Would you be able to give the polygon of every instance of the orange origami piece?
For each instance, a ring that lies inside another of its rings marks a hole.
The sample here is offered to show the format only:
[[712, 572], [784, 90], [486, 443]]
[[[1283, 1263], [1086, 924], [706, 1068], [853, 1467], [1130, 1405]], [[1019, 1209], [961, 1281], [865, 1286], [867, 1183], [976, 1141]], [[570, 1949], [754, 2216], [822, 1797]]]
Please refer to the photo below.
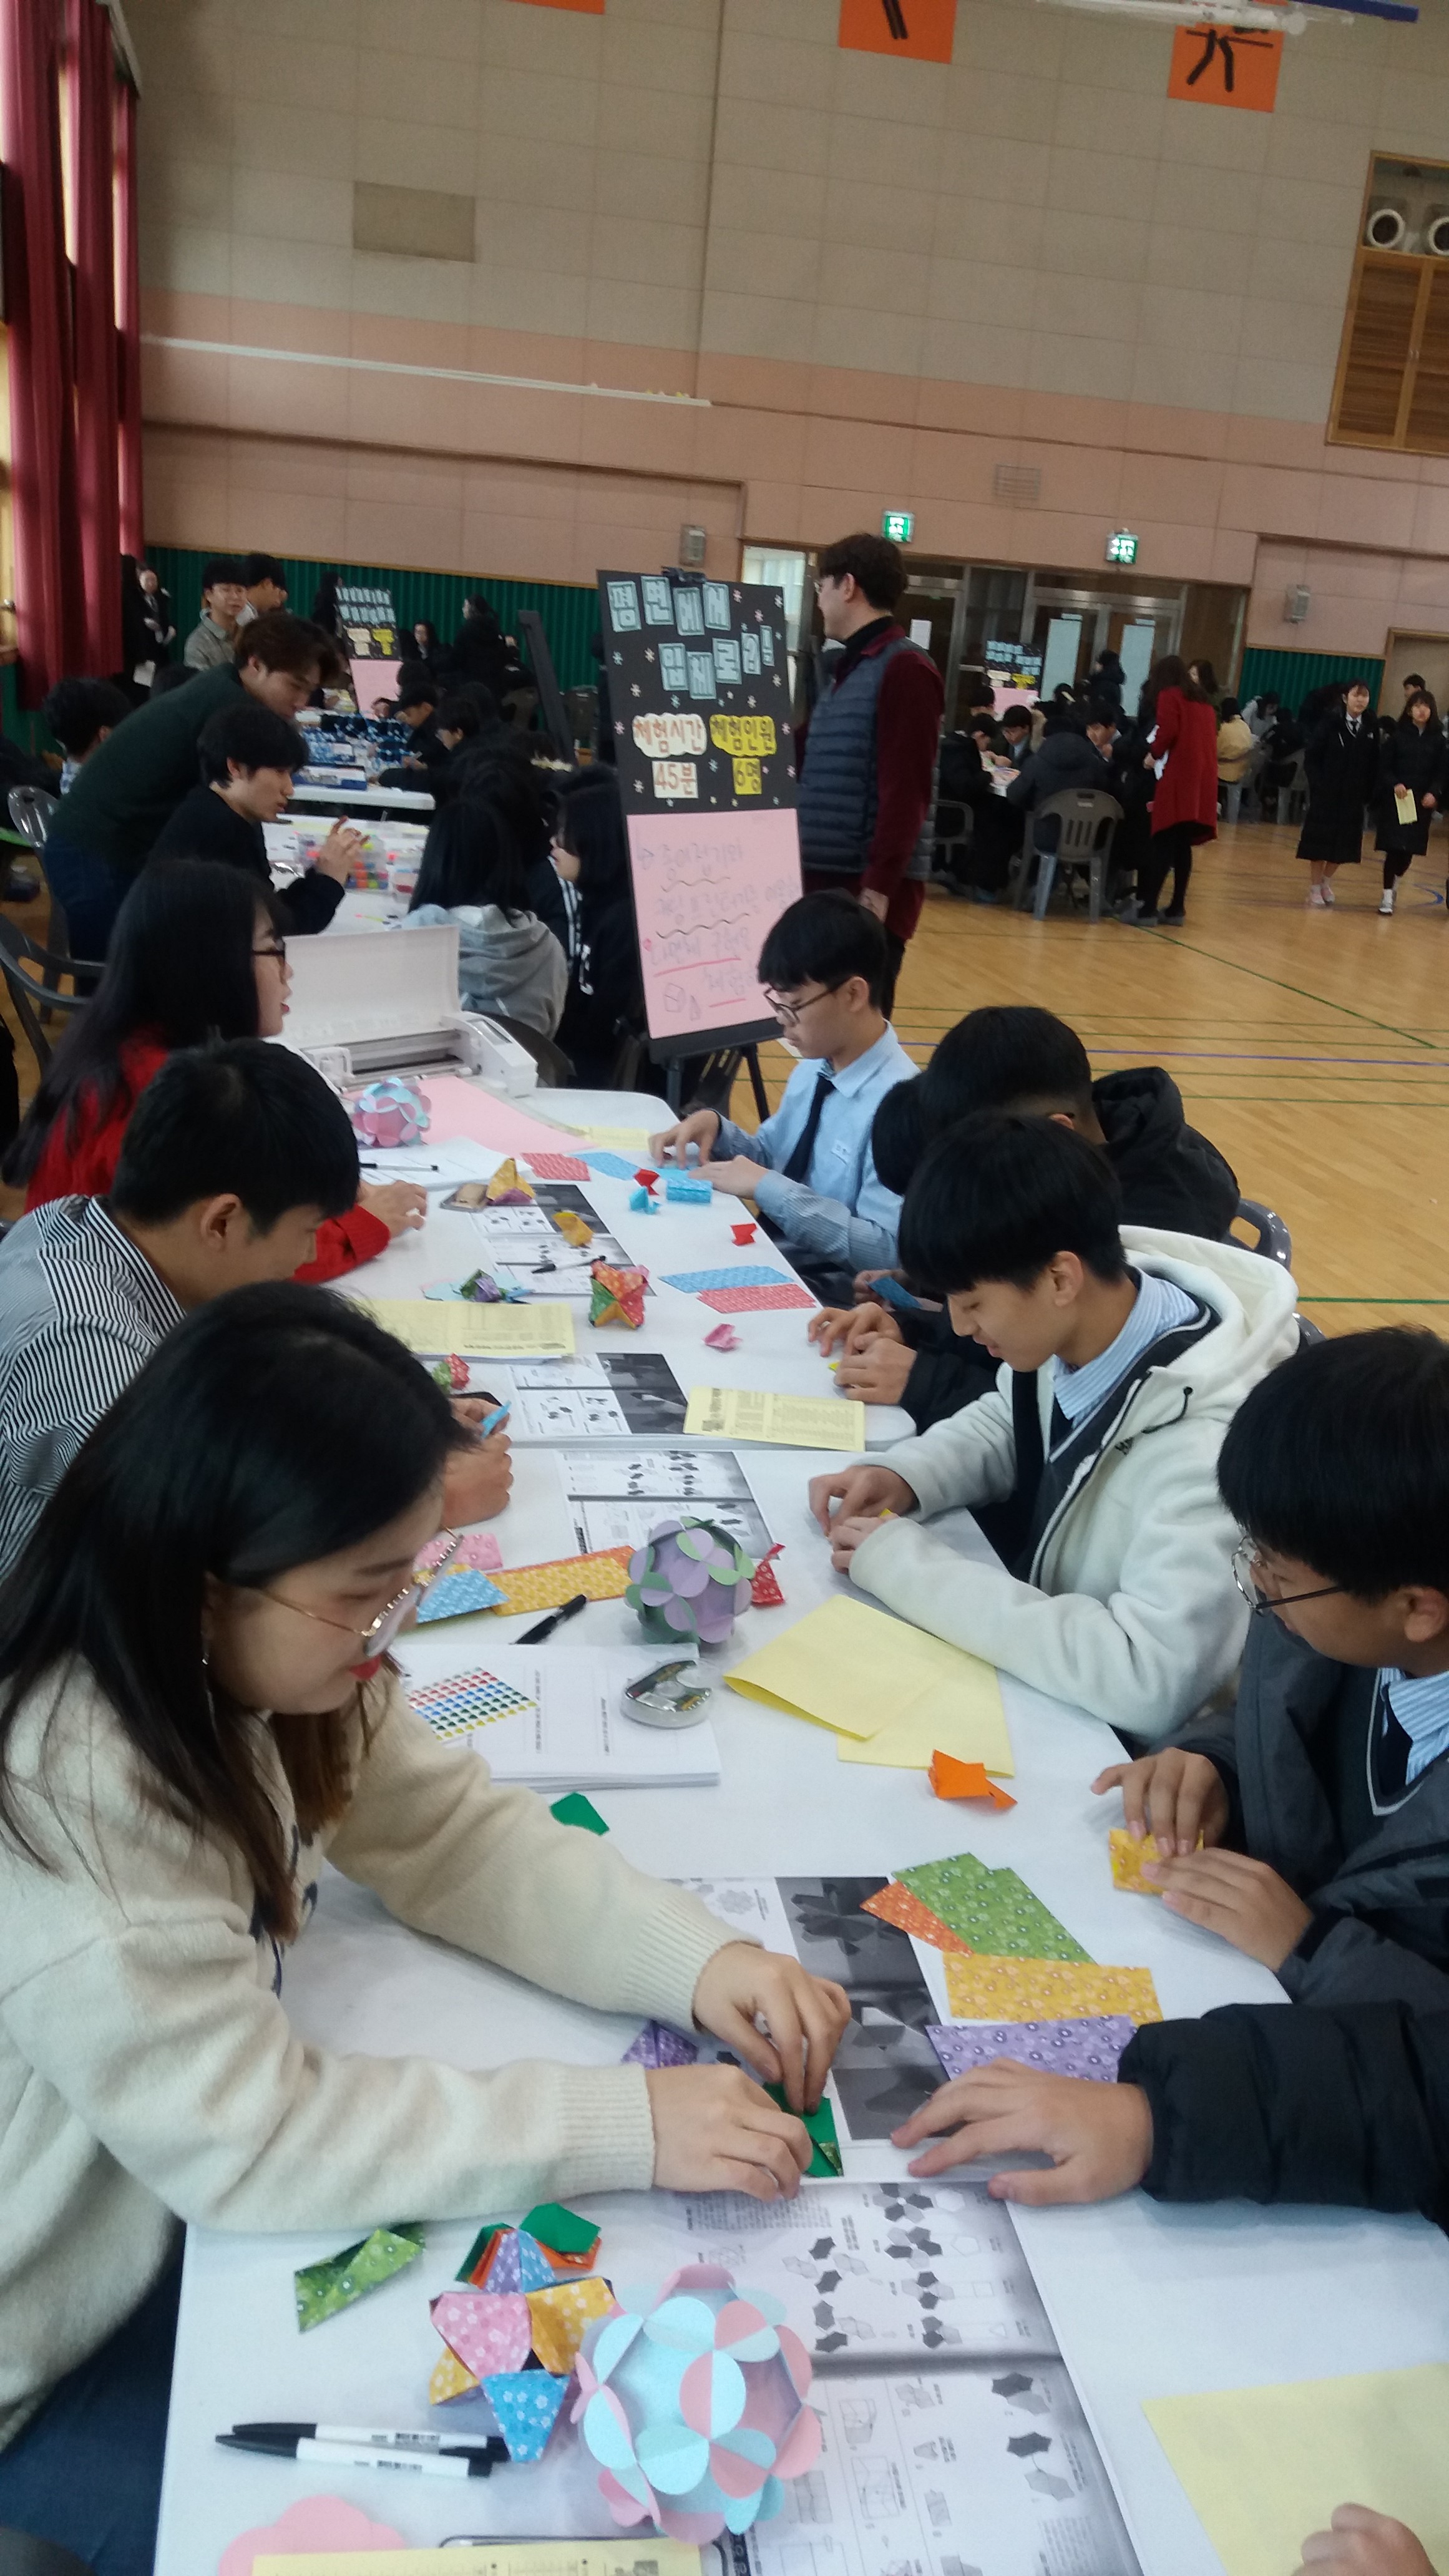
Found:
[[572, 1245], [579, 1249], [587, 1248], [593, 1240], [593, 1228], [576, 1211], [564, 1209], [557, 1212], [553, 1220], [556, 1230]]
[[1017, 1801], [989, 1777], [983, 1763], [965, 1761], [937, 1750], [928, 1769], [933, 1793], [940, 1799], [988, 1799], [996, 1809], [1013, 1809]]
[[[1154, 1837], [1150, 1833], [1135, 1841], [1126, 1827], [1116, 1827], [1109, 1831], [1109, 1852], [1113, 1885], [1116, 1890], [1160, 1898], [1164, 1892], [1161, 1886], [1145, 1879], [1141, 1874], [1143, 1862], [1158, 1864], [1163, 1859]], [[1196, 1848], [1203, 1849], [1203, 1838], [1200, 1833]]]
[[908, 1889], [897, 1882], [893, 1882], [862, 1902], [862, 1910], [944, 1952], [971, 1956], [969, 1945], [947, 1926]]

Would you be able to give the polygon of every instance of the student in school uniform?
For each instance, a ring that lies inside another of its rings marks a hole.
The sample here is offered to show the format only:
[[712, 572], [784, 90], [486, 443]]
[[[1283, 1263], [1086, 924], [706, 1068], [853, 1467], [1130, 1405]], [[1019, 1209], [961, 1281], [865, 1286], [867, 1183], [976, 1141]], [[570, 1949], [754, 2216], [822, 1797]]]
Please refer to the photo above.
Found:
[[132, 712], [132, 702], [121, 688], [111, 681], [79, 677], [60, 680], [48, 693], [41, 707], [42, 720], [60, 743], [66, 756], [59, 778], [59, 795], [66, 794], [87, 760]]
[[[1093, 1080], [1087, 1052], [1076, 1032], [1054, 1015], [1033, 1005], [982, 1007], [946, 1031], [915, 1086], [888, 1094], [876, 1114], [872, 1148], [885, 1185], [903, 1195], [928, 1144], [967, 1116], [986, 1109], [1051, 1118], [1070, 1125], [1104, 1153], [1119, 1181], [1123, 1223], [1221, 1240], [1240, 1203], [1237, 1178], [1216, 1146], [1185, 1122], [1179, 1089], [1161, 1067], [1133, 1067]], [[933, 1305], [915, 1310], [881, 1302], [866, 1289], [853, 1308], [827, 1308], [810, 1321], [809, 1337], [840, 1353], [838, 1389], [866, 1402], [901, 1404], [922, 1431], [994, 1386], [996, 1373], [979, 1343], [955, 1333], [944, 1310]]]
[[[272, 890], [264, 826], [279, 819], [292, 799], [294, 774], [308, 758], [305, 740], [297, 727], [254, 699], [243, 698], [211, 716], [198, 741], [201, 781], [178, 805], [155, 843], [150, 860], [186, 859], [216, 861], [245, 869], [258, 883]], [[289, 931], [300, 936], [325, 930], [341, 902], [363, 838], [356, 830], [342, 823], [333, 825], [310, 867], [293, 883], [275, 892], [275, 901]]]
[[1370, 694], [1367, 684], [1356, 680], [1347, 687], [1341, 704], [1330, 709], [1313, 731], [1304, 754], [1309, 799], [1296, 855], [1311, 864], [1306, 908], [1332, 908], [1335, 901], [1333, 879], [1340, 864], [1360, 864], [1365, 813], [1376, 791], [1379, 751], [1378, 738], [1369, 712]]
[[[1233, 1576], [1234, 1526], [1217, 1490], [1216, 1465], [1225, 1430], [1251, 1387], [1295, 1348], [1294, 1283], [1284, 1269], [1238, 1247], [1120, 1227], [1120, 1193], [1104, 1158], [1068, 1125], [986, 1112], [963, 1122], [930, 1149], [905, 1196], [900, 1245], [906, 1272], [948, 1303], [952, 1322], [1004, 1363], [997, 1389], [873, 1465], [855, 1465], [812, 1480], [810, 1502], [839, 1570], [903, 1617], [1048, 1692], [1154, 1742], [1183, 1724], [1235, 1671], [1248, 1619]], [[1011, 1537], [992, 1531], [1005, 1568], [974, 1565], [920, 1524], [938, 1512], [986, 1504], [1005, 1506]]]
[[[93, 999], [59, 1044], [2, 1168], [11, 1187], [25, 1187], [27, 1210], [58, 1197], [109, 1190], [134, 1104], [172, 1051], [215, 1038], [276, 1037], [284, 1027], [289, 983], [283, 920], [270, 893], [239, 870], [211, 862], [171, 861], [143, 870], [118, 915], [111, 953]], [[382, 1252], [395, 1235], [423, 1223], [427, 1197], [415, 1184], [396, 1182], [379, 1187], [364, 1182], [346, 1215], [325, 1218], [304, 1277], [315, 1282], [336, 1278]]]
[[[1443, 804], [1449, 782], [1449, 757], [1435, 699], [1423, 689], [1407, 695], [1401, 716], [1381, 746], [1378, 772], [1376, 848], [1383, 860], [1383, 889], [1378, 910], [1391, 917], [1395, 909], [1398, 883], [1415, 857], [1426, 855], [1433, 819]], [[1401, 796], [1412, 809], [1406, 820], [1400, 815], [1398, 801]]]
[[685, 1164], [696, 1147], [703, 1174], [721, 1194], [752, 1199], [796, 1266], [820, 1280], [894, 1263], [900, 1201], [878, 1181], [870, 1141], [875, 1109], [892, 1085], [916, 1078], [917, 1068], [897, 1037], [882, 1005], [889, 975], [886, 945], [879, 921], [848, 894], [828, 892], [804, 896], [784, 911], [764, 941], [757, 972], [787, 1040], [802, 1059], [791, 1076], [779, 1107], [752, 1136], [712, 1109], [695, 1110], [650, 1141], [654, 1159]]
[[[173, 1053], [146, 1087], [126, 1128], [109, 1195], [52, 1199], [12, 1225], [0, 1246], [0, 1579], [8, 1574], [67, 1466], [92, 1426], [186, 1313], [242, 1284], [289, 1279], [314, 1260], [319, 1227], [354, 1207], [358, 1186], [357, 1146], [347, 1116], [326, 1082], [302, 1058], [255, 1038]], [[444, 1515], [451, 1527], [498, 1515], [512, 1489], [509, 1442], [502, 1429], [449, 1459]], [[476, 1399], [460, 1399], [454, 1409], [471, 1428], [487, 1409]]]
[[[739, 1935], [688, 1892], [634, 1870], [612, 1843], [558, 1824], [530, 1791], [496, 1789], [475, 1746], [441, 1741], [412, 1710], [385, 1650], [416, 1599], [413, 1564], [439, 1528], [445, 1461], [464, 1436], [426, 1370], [345, 1302], [286, 1284], [241, 1288], [187, 1318], [94, 1430], [51, 1500], [0, 1600], [0, 2100], [24, 2107], [0, 2133], [0, 2523], [69, 2546], [102, 2576], [146, 2576], [152, 2565], [182, 2221], [240, 2231], [362, 2233], [396, 2212], [439, 2221], [602, 2189], [737, 2190], [767, 2201], [793, 2196], [812, 2150], [798, 2111], [816, 2106], [849, 2010], [844, 1994]], [[312, 1912], [324, 1859], [372, 1891], [402, 1923], [585, 2005], [710, 2030], [744, 2063], [660, 2071], [526, 2061], [482, 2071], [303, 2045], [282, 2001], [285, 1957]], [[752, 2078], [783, 2082], [792, 2110], [779, 2111]]]
[[479, 781], [435, 815], [428, 831], [417, 882], [403, 928], [453, 925], [459, 933], [459, 990], [465, 1009], [497, 1014], [551, 1038], [560, 1023], [568, 987], [568, 966], [561, 943], [528, 906], [528, 857], [512, 827], [507, 806]]

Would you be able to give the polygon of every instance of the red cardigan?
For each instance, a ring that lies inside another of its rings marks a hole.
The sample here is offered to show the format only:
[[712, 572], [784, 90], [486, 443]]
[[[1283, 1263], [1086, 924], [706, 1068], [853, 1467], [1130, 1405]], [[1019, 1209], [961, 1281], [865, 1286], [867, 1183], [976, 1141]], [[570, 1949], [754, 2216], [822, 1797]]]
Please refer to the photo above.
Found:
[[[103, 1119], [95, 1115], [92, 1097], [83, 1091], [76, 1109], [74, 1145], [66, 1141], [71, 1116], [64, 1112], [53, 1123], [27, 1190], [26, 1211], [65, 1195], [106, 1195], [113, 1181], [125, 1128], [139, 1095], [167, 1059], [169, 1050], [144, 1032], [127, 1040], [120, 1051], [124, 1086]], [[385, 1224], [359, 1205], [342, 1217], [326, 1219], [318, 1228], [315, 1259], [293, 1275], [304, 1284], [325, 1284], [381, 1253], [391, 1239]]]
[[1163, 688], [1156, 708], [1156, 735], [1150, 749], [1157, 758], [1166, 753], [1166, 764], [1151, 801], [1151, 828], [1154, 835], [1176, 825], [1190, 825], [1194, 843], [1216, 837], [1218, 811], [1217, 716], [1211, 703], [1188, 700], [1177, 687]]

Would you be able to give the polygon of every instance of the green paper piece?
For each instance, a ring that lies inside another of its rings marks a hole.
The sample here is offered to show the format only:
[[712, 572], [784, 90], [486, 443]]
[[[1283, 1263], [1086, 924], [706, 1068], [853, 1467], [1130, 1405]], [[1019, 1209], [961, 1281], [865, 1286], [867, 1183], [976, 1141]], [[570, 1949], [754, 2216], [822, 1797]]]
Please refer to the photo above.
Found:
[[550, 1813], [562, 1824], [575, 1826], [599, 1835], [606, 1835], [610, 1828], [585, 1795], [576, 1792], [567, 1794], [551, 1804]]
[[474, 2273], [492, 2239], [504, 2231], [510, 2222], [485, 2222], [480, 2228], [455, 2277], [458, 2282], [467, 2284], [472, 2283]]
[[945, 1860], [918, 1865], [900, 1872], [900, 1882], [978, 1954], [1090, 1964], [1090, 1955], [1011, 1868], [993, 1870], [967, 1852]]
[[411, 2264], [424, 2248], [423, 2224], [409, 2221], [394, 2228], [381, 2228], [333, 2257], [298, 2270], [294, 2277], [299, 2330], [304, 2332], [345, 2309]]
[[561, 2254], [583, 2255], [591, 2251], [598, 2238], [599, 2231], [595, 2223], [559, 2204], [547, 2203], [536, 2206], [521, 2221], [521, 2230], [549, 2249]]
[[[811, 2162], [806, 2170], [806, 2178], [842, 2177], [843, 2161], [829, 2097], [823, 2097], [817, 2111], [790, 2115], [801, 2117], [813, 2147]], [[783, 2086], [768, 2085], [762, 2088], [781, 2111], [791, 2112]]]

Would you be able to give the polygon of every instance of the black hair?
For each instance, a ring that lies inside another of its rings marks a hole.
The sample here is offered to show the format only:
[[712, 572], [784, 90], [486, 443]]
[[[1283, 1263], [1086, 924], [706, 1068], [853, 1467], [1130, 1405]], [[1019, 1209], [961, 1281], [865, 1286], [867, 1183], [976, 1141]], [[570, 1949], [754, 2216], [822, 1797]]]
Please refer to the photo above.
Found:
[[425, 703], [436, 708], [443, 694], [440, 685], [425, 666], [420, 665], [410, 670], [406, 667], [400, 672], [393, 704], [398, 710]]
[[891, 540], [866, 532], [858, 532], [840, 539], [821, 552], [816, 571], [819, 579], [853, 576], [868, 603], [882, 613], [892, 612], [906, 587], [906, 570], [900, 550]]
[[1195, 669], [1199, 688], [1204, 696], [1211, 697], [1218, 689], [1218, 683], [1214, 667], [1210, 660], [1196, 656], [1189, 667], [1190, 676]]
[[149, 694], [152, 700], [165, 695], [187, 684], [197, 675], [190, 666], [183, 663], [162, 664], [155, 672]]
[[788, 906], [768, 932], [760, 953], [757, 970], [760, 981], [787, 994], [815, 981], [833, 990], [857, 975], [865, 979], [872, 1004], [880, 1010], [886, 988], [888, 954], [883, 930], [876, 917], [844, 890], [807, 894]]
[[244, 587], [249, 589], [265, 581], [269, 581], [286, 595], [288, 585], [284, 568], [279, 559], [267, 552], [251, 552], [242, 559], [239, 569], [239, 577]]
[[1422, 687], [1413, 692], [1405, 701], [1399, 721], [1401, 725], [1413, 730], [1412, 719], [1412, 708], [1421, 701], [1428, 706], [1430, 713], [1430, 725], [1437, 725], [1439, 720], [1437, 704], [1432, 692]]
[[630, 884], [627, 837], [616, 774], [608, 766], [585, 769], [564, 782], [559, 798], [557, 835], [562, 847], [579, 859], [578, 892], [585, 915], [601, 903], [615, 900]]
[[111, 681], [81, 677], [61, 679], [50, 691], [41, 705], [42, 719], [70, 757], [79, 760], [93, 748], [101, 731], [116, 728], [132, 711], [132, 701]]
[[983, 1281], [1004, 1281], [1025, 1290], [1061, 1252], [1074, 1252], [1098, 1279], [1111, 1283], [1124, 1277], [1126, 1266], [1120, 1240], [1121, 1192], [1107, 1159], [1073, 1129], [1049, 1119], [985, 1111], [956, 1124], [929, 1147], [911, 1182], [904, 1201], [899, 1239], [901, 1264], [909, 1275], [935, 1296], [967, 1291]]
[[503, 804], [482, 792], [465, 794], [436, 813], [430, 825], [410, 910], [433, 904], [448, 909], [464, 905], [495, 905], [511, 920], [529, 912], [527, 862]]
[[324, 680], [339, 668], [339, 656], [333, 639], [319, 626], [283, 610], [273, 610], [248, 621], [239, 630], [234, 654], [239, 667], [255, 660], [268, 670], [284, 672], [300, 680], [314, 669]]
[[289, 1844], [270, 1793], [259, 1741], [274, 1744], [289, 1778], [303, 1834], [344, 1812], [367, 1719], [360, 1692], [330, 1716], [290, 1716], [271, 1733], [229, 1699], [207, 1670], [205, 1628], [208, 1582], [265, 1590], [293, 1569], [361, 1544], [421, 1499], [465, 1437], [444, 1394], [415, 1358], [347, 1301], [289, 1283], [243, 1287], [196, 1310], [176, 1328], [91, 1432], [50, 1500], [0, 1597], [0, 1834], [46, 1866], [28, 1835], [9, 1746], [23, 1704], [46, 1682], [58, 1697], [74, 1667], [87, 1669], [158, 1807], [239, 1851], [254, 1885], [259, 1924], [284, 1938], [297, 1930]]
[[438, 630], [430, 620], [424, 619], [414, 620], [409, 630], [415, 641], [420, 631], [424, 634], [427, 640], [425, 649], [431, 650], [436, 649], [439, 643]]
[[1449, 1594], [1449, 1345], [1428, 1329], [1394, 1326], [1327, 1339], [1298, 1352], [1253, 1386], [1229, 1424], [1218, 1461], [1218, 1483], [1227, 1510], [1256, 1544], [1299, 1561], [1359, 1600], [1378, 1600], [1401, 1586], [1419, 1583]]
[[1219, 709], [1219, 721], [1224, 722], [1238, 718], [1241, 712], [1240, 701], [1234, 697], [1226, 696], [1222, 699]]
[[921, 1079], [923, 1112], [933, 1136], [964, 1117], [986, 1109], [1036, 1115], [1064, 1107], [1080, 1112], [1091, 1107], [1092, 1077], [1088, 1054], [1078, 1034], [1057, 1016], [1037, 1005], [984, 1006], [966, 1015], [942, 1036]]
[[923, 1114], [921, 1079], [898, 1081], [884, 1095], [875, 1111], [871, 1133], [871, 1152], [879, 1182], [889, 1191], [903, 1198], [931, 1135]]
[[1426, 683], [1424, 677], [1416, 672], [1412, 672], [1404, 676], [1401, 686], [1406, 692], [1412, 688], [1423, 692], [1426, 688]]
[[[1168, 687], [1176, 688], [1187, 702], [1208, 703], [1208, 691], [1192, 675], [1183, 659], [1175, 654], [1159, 657], [1151, 669], [1140, 700], [1139, 719], [1156, 708], [1161, 692]], [[1199, 672], [1211, 667], [1199, 663]]]
[[1111, 700], [1093, 700], [1087, 704], [1083, 714], [1086, 727], [1107, 726], [1117, 730], [1123, 723], [1122, 709]]
[[231, 760], [248, 773], [262, 768], [294, 771], [306, 764], [309, 752], [301, 731], [262, 702], [240, 691], [236, 703], [221, 708], [208, 719], [198, 739], [198, 755], [205, 782], [227, 784]]
[[93, 998], [63, 1035], [3, 1164], [4, 1178], [14, 1187], [27, 1181], [39, 1163], [55, 1120], [65, 1117], [67, 1141], [74, 1144], [82, 1105], [98, 1124], [130, 1093], [122, 1055], [128, 1041], [147, 1033], [169, 1049], [257, 1034], [258, 1004], [252, 955], [259, 916], [281, 933], [285, 920], [270, 890], [243, 870], [221, 862], [175, 860], [144, 867], [119, 909], [105, 966]]
[[439, 731], [456, 731], [465, 738], [474, 736], [480, 731], [483, 720], [475, 694], [470, 690], [454, 690], [437, 700], [435, 708], [435, 724]]
[[167, 1224], [199, 1201], [234, 1193], [259, 1234], [267, 1234], [288, 1211], [314, 1207], [324, 1217], [340, 1216], [356, 1204], [359, 1174], [357, 1146], [348, 1116], [328, 1084], [301, 1056], [256, 1037], [175, 1052], [144, 1089], [126, 1128], [110, 1196], [116, 1212], [146, 1226]]
[[202, 569], [200, 587], [203, 595], [218, 584], [240, 584], [242, 579], [240, 563], [233, 557], [217, 557], [208, 558]]
[[1000, 722], [1003, 728], [1018, 724], [1022, 725], [1029, 729], [1033, 721], [1031, 708], [1019, 702], [1007, 707], [1000, 718]]

